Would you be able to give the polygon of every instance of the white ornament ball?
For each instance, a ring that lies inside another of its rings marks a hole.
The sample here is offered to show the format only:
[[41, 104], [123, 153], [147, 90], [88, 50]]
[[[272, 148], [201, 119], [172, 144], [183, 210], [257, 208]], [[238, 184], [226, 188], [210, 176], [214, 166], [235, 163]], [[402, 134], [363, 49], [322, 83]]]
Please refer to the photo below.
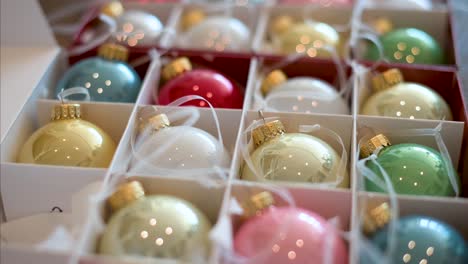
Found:
[[313, 113], [342, 114], [346, 115], [349, 114], [349, 108], [346, 102], [338, 93], [336, 89], [326, 82], [317, 78], [307, 77], [294, 77], [276, 86], [267, 94], [265, 98], [268, 107], [278, 111], [290, 112]]
[[129, 46], [138, 46], [153, 45], [157, 43], [157, 41], [161, 34], [163, 29], [163, 25], [161, 21], [155, 16], [149, 13], [143, 11], [135, 10], [128, 10], [121, 15], [116, 18], [117, 28], [117, 33], [116, 38], [118, 42], [122, 42]]
[[[215, 137], [203, 130], [189, 126], [174, 126], [164, 128], [154, 132], [136, 147], [137, 156], [133, 158], [130, 168], [130, 172], [135, 173], [157, 173], [156, 169], [178, 169], [182, 170], [193, 169], [202, 169], [211, 168], [216, 165], [226, 168], [229, 166], [230, 158], [228, 153]], [[156, 156], [151, 153], [162, 151], [162, 154]]]
[[207, 18], [190, 28], [189, 28], [187, 32], [183, 34], [179, 40], [179, 45], [186, 48], [193, 48], [208, 49], [218, 51], [236, 51], [248, 49], [250, 37], [250, 29], [242, 22], [235, 18], [216, 16]]

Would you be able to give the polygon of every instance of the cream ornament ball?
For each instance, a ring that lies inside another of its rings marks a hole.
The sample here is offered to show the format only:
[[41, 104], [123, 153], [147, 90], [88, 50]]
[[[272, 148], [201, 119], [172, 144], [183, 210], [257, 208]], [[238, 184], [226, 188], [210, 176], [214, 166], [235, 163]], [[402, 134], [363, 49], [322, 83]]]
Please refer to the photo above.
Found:
[[[136, 157], [133, 158], [130, 168], [131, 173], [146, 173], [154, 171], [156, 168], [173, 170], [174, 169], [186, 170], [195, 169], [205, 169], [217, 166], [227, 168], [230, 162], [230, 158], [228, 153], [216, 138], [209, 133], [196, 127], [186, 126], [170, 126], [170, 122], [165, 114], [159, 114], [149, 119], [145, 125], [149, 125], [151, 130], [149, 136], [136, 147]], [[152, 156], [152, 152], [162, 151], [162, 155]]]
[[46, 165], [105, 168], [109, 166], [115, 151], [116, 145], [112, 138], [104, 131], [93, 123], [81, 119], [81, 108], [79, 104], [61, 104], [55, 106], [52, 121], [34, 132], [28, 139], [22, 147], [19, 153], [17, 162], [22, 163], [28, 163]]
[[414, 119], [449, 120], [453, 119], [452, 113], [448, 104], [438, 93], [428, 87], [418, 83], [404, 82], [402, 74], [398, 69], [391, 69], [381, 74], [377, 74], [373, 79], [373, 87], [376, 92], [368, 98], [362, 106], [361, 110], [361, 114], [366, 115], [382, 116]]
[[249, 155], [255, 170], [260, 173], [260, 179], [245, 162], [242, 169], [241, 178], [245, 180], [256, 181], [279, 181], [294, 182], [317, 183], [336, 183], [337, 187], [347, 188], [349, 184], [349, 178], [345, 170], [342, 175], [338, 175], [341, 162], [341, 158], [335, 150], [327, 143], [319, 138], [307, 134], [299, 133], [286, 133], [283, 125], [280, 120], [275, 120], [260, 126], [252, 131], [252, 135], [255, 147], [254, 151]]
[[117, 190], [107, 201], [113, 212], [101, 237], [98, 250], [102, 254], [122, 257], [127, 256], [167, 258], [175, 258], [181, 260], [206, 259], [210, 250], [209, 232], [211, 228], [211, 224], [208, 218], [196, 207], [192, 203], [176, 197], [167, 195], [154, 195], [146, 196], [143, 188], [139, 182], [133, 181], [119, 186]]
[[293, 112], [314, 113], [342, 114], [346, 115], [349, 114], [349, 108], [345, 100], [339, 94], [336, 89], [326, 82], [320, 79], [311, 77], [296, 77], [288, 79], [285, 73], [280, 70], [275, 70], [266, 76], [262, 84], [261, 89], [267, 101], [267, 106], [277, 111]]
[[331, 26], [325, 23], [312, 21], [302, 22], [297, 22], [292, 18], [288, 16], [279, 16], [272, 22], [271, 29], [271, 33], [274, 44], [279, 52], [285, 54], [292, 54], [296, 53], [300, 54], [304, 54], [310, 57], [316, 57], [327, 58], [332, 56], [329, 51], [323, 48], [327, 46], [334, 49], [338, 52], [341, 46], [340, 34]]

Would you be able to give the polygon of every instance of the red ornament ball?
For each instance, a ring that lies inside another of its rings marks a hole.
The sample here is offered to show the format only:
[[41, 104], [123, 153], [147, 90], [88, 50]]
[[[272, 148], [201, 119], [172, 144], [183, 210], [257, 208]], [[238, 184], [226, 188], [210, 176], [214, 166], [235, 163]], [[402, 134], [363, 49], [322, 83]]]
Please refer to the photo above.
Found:
[[[164, 79], [169, 80], [160, 88], [158, 98], [156, 104], [162, 105], [166, 105], [184, 96], [191, 95], [197, 95], [206, 99], [214, 108], [233, 108], [241, 109], [243, 104], [243, 93], [241, 88], [233, 81], [216, 71], [208, 69], [192, 69], [190, 62], [187, 58], [184, 57], [174, 60], [163, 68], [162, 75]], [[200, 100], [193, 100], [182, 105], [189, 105], [201, 107], [208, 107], [207, 102]]]

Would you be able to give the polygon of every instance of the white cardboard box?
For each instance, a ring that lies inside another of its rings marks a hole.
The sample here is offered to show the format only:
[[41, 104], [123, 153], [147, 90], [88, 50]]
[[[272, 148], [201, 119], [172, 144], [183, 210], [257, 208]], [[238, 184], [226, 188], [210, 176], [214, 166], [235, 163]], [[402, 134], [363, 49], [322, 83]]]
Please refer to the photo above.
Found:
[[[138, 110], [142, 105], [152, 104], [151, 95], [153, 87], [159, 83], [160, 60], [156, 60], [151, 63], [141, 92], [136, 104], [90, 103], [83, 104], [84, 110], [103, 112], [90, 116], [92, 121], [111, 131], [111, 136], [120, 143], [110, 169], [88, 169], [14, 164], [17, 148], [36, 127], [47, 122], [48, 110], [54, 103], [43, 94], [44, 86], [53, 85], [64, 66], [63, 60], [36, 1], [2, 1], [2, 53], [7, 52], [13, 56], [2, 56], [2, 159], [1, 192], [8, 219], [12, 219], [30, 214], [49, 212], [52, 206], [58, 205], [70, 211], [70, 195], [81, 187], [105, 176], [117, 177], [112, 172], [120, 171], [122, 158], [128, 154], [128, 142]], [[357, 115], [358, 91], [354, 89], [352, 102], [353, 110], [350, 116], [279, 113], [265, 113], [266, 116], [280, 116], [291, 130], [303, 123], [320, 123], [341, 135], [349, 154], [348, 158], [351, 188], [346, 190], [320, 189], [304, 185], [295, 186], [279, 184], [291, 192], [298, 206], [318, 212], [327, 218], [339, 216], [342, 230], [348, 231], [356, 228], [360, 200], [366, 198], [375, 202], [387, 199], [384, 195], [362, 192], [355, 183], [357, 175], [355, 168], [359, 128], [364, 125], [386, 130], [397, 126], [401, 128], [433, 128], [438, 122], [419, 120], [399, 120], [390, 118], [362, 117]], [[228, 182], [220, 183], [220, 187], [209, 187], [201, 185], [194, 180], [162, 177], [131, 177], [142, 181], [149, 193], [165, 193], [179, 196], [193, 202], [208, 215], [214, 223], [225, 216], [229, 216], [230, 197], [234, 197], [241, 202], [250, 193], [268, 189], [268, 185], [238, 180], [238, 171], [242, 161], [239, 150], [240, 134], [251, 121], [258, 118], [256, 112], [247, 111], [252, 99], [258, 61], [253, 59], [250, 65], [243, 110], [218, 110], [226, 146], [233, 156]], [[467, 238], [466, 216], [462, 217], [457, 213], [468, 211], [468, 198], [453, 198], [398, 196], [403, 214], [417, 213], [431, 215], [446, 221], [454, 226]], [[15, 244], [1, 244], [1, 263], [63, 263], [69, 259], [69, 255], [43, 251]], [[463, 122], [444, 122], [443, 136], [455, 165], [459, 162]], [[82, 237], [88, 247], [87, 256], [82, 257], [81, 263], [130, 263], [118, 259], [95, 255], [93, 246], [99, 234], [93, 232], [92, 226], [87, 226]], [[201, 110], [202, 116], [197, 126], [215, 135], [207, 110]], [[176, 7], [167, 19], [169, 28], [175, 28], [182, 9]], [[356, 263], [356, 249], [360, 244], [353, 241], [349, 243], [351, 263]], [[31, 35], [18, 35], [17, 27], [8, 29], [8, 25], [35, 25], [34, 31], [28, 26], [21, 29]], [[261, 27], [266, 28], [266, 17], [262, 17], [257, 25], [257, 35], [264, 39]], [[18, 104], [4, 103], [5, 92], [19, 100]], [[119, 113], [118, 122], [110, 122], [106, 113]], [[28, 78], [24, 78], [24, 63], [34, 61], [33, 65], [27, 68]], [[215, 264], [219, 255], [215, 246], [211, 258]], [[26, 22], [21, 14], [25, 10], [31, 10]], [[164, 260], [160, 263], [178, 263], [173, 260]], [[20, 58], [13, 55], [14, 50], [24, 57]], [[8, 118], [4, 121], [4, 108]], [[152, 10], [157, 10], [156, 5], [151, 5]], [[225, 236], [233, 236], [228, 231]], [[3, 34], [9, 37], [6, 42]]]

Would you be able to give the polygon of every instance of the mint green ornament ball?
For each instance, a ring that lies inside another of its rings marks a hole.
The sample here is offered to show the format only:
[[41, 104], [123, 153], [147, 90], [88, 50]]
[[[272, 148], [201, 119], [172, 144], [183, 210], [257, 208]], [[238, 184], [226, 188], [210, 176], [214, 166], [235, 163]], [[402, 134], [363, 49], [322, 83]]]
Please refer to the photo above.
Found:
[[[388, 146], [384, 148], [380, 151], [376, 160], [390, 177], [395, 192], [399, 194], [414, 195], [445, 196], [454, 196], [455, 192], [449, 179], [448, 173], [448, 169], [439, 152], [427, 146], [417, 144], [405, 143]], [[376, 192], [386, 192], [366, 177], [365, 182], [365, 187], [367, 191]], [[365, 165], [383, 180], [382, 173], [376, 164], [372, 161], [368, 161]], [[458, 176], [455, 174], [458, 182]]]
[[[413, 64], [444, 64], [444, 58], [443, 51], [439, 43], [429, 34], [419, 29], [413, 28], [401, 28], [388, 32], [380, 37], [380, 41], [382, 45], [384, 57], [391, 62]], [[379, 60], [379, 53], [375, 44], [369, 44], [365, 58], [369, 60]]]

